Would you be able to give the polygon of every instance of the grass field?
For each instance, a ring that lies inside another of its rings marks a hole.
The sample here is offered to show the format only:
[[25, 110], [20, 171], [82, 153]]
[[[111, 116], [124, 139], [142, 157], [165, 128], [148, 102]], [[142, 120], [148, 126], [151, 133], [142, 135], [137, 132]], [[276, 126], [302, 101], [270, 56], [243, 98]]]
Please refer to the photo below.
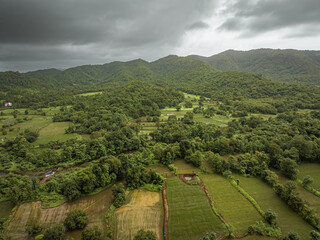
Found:
[[63, 142], [73, 138], [81, 139], [81, 135], [75, 134], [65, 134], [65, 130], [70, 126], [71, 122], [52, 122], [43, 128], [39, 130], [39, 137], [35, 143], [36, 145], [49, 143], [47, 142], [54, 140], [55, 140]]
[[[19, 206], [15, 214], [13, 219], [10, 223], [6, 231], [6, 234], [11, 237], [12, 240], [28, 239], [28, 235], [25, 231], [25, 226], [29, 219], [35, 218], [39, 219], [43, 227], [46, 228], [57, 224], [63, 221], [66, 216], [67, 212], [74, 209], [81, 209], [86, 211], [88, 215], [88, 226], [93, 225], [98, 225], [101, 229], [105, 230], [105, 215], [108, 208], [110, 207], [112, 198], [111, 187], [94, 195], [89, 195], [76, 200], [75, 201], [66, 203], [58, 207], [46, 209], [42, 209], [40, 200], [37, 202], [25, 203]], [[67, 237], [77, 239], [81, 239], [81, 231], [79, 230], [77, 231], [72, 231], [67, 233]]]
[[278, 223], [284, 235], [291, 231], [297, 232], [303, 239], [308, 239], [309, 232], [312, 230], [312, 227], [308, 224], [296, 213], [288, 207], [284, 201], [278, 197], [272, 188], [267, 184], [260, 179], [256, 178], [248, 178], [237, 175], [235, 177], [240, 180], [240, 186], [248, 192], [258, 203], [263, 210], [266, 211], [270, 209], [275, 212], [278, 216]]
[[234, 227], [236, 237], [244, 235], [247, 231], [248, 227], [253, 224], [257, 221], [262, 219], [262, 218], [257, 211], [249, 201], [245, 198], [231, 185], [227, 179], [219, 175], [215, 174], [199, 174], [209, 192], [210, 195], [215, 203], [216, 207], [228, 223]]
[[167, 178], [167, 195], [169, 215], [168, 234], [169, 239], [176, 240], [186, 240], [184, 239], [193, 240], [198, 240], [208, 232], [210, 231], [214, 231], [221, 234], [223, 227], [222, 223], [214, 213], [204, 192], [199, 185], [189, 185], [183, 182], [177, 177]]
[[315, 189], [320, 190], [320, 164], [314, 163], [304, 163], [299, 165], [299, 177], [302, 181], [305, 176], [310, 175], [313, 179], [314, 180], [312, 184], [309, 185], [315, 188]]
[[8, 218], [11, 213], [12, 208], [13, 210], [14, 204], [9, 201], [3, 201], [5, 202], [0, 202], [0, 219], [3, 218]]
[[171, 173], [171, 172], [168, 168], [167, 166], [151, 165], [153, 166], [149, 166], [145, 168], [148, 169], [152, 169], [159, 173], [160, 174], [164, 177], [166, 178], [169, 177], [173, 176], [175, 174]]
[[163, 226], [163, 214], [162, 197], [160, 192], [152, 192], [141, 190], [135, 190], [130, 192], [128, 196], [128, 203], [120, 208], [116, 210], [115, 215], [116, 224], [116, 228], [114, 232], [115, 239], [120, 240], [126, 240], [133, 239], [136, 233], [141, 229], [153, 231], [157, 234], [157, 239], [161, 239]]
[[[318, 215], [319, 217], [320, 215], [320, 198], [312, 193], [303, 188], [304, 187], [299, 184], [297, 184], [297, 188], [296, 189], [302, 199], [308, 202]], [[285, 183], [290, 180], [284, 176], [280, 173], [278, 172], [279, 180], [282, 184], [286, 184]], [[308, 166], [309, 169], [312, 166]], [[316, 175], [315, 173], [314, 175]]]
[[174, 165], [177, 169], [179, 174], [187, 174], [196, 173], [200, 172], [200, 169], [195, 167], [191, 164], [186, 163], [184, 160], [180, 159], [181, 160], [176, 160], [174, 161]]

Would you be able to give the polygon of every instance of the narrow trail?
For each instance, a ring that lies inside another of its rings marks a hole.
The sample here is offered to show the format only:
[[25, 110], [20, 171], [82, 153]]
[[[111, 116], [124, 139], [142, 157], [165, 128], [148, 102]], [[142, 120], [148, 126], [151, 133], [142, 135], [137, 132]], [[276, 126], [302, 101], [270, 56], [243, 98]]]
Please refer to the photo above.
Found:
[[164, 186], [162, 192], [163, 198], [164, 214], [163, 232], [164, 240], [168, 240], [169, 239], [168, 236], [168, 206], [167, 201], [166, 186], [166, 182], [164, 182]]

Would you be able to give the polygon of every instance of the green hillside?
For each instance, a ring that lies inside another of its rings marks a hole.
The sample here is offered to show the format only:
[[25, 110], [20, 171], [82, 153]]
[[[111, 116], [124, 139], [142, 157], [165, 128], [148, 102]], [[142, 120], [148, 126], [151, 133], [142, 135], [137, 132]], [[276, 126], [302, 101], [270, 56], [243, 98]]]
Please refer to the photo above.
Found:
[[308, 51], [288, 50], [258, 49], [258, 50], [242, 51], [229, 50], [207, 58], [199, 56], [190, 56], [190, 58], [201, 60], [207, 63], [214, 68], [219, 70], [226, 71], [232, 70], [256, 73], [262, 74], [266, 77], [277, 81], [288, 82], [296, 82], [320, 85], [320, 51]]

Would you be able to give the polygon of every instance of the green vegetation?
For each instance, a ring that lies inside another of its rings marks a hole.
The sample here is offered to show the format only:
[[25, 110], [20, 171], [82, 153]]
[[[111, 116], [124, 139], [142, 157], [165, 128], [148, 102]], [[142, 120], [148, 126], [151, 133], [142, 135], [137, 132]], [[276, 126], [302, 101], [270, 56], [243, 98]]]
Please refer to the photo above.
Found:
[[183, 182], [177, 177], [167, 178], [167, 194], [169, 214], [169, 230], [168, 230], [170, 238], [177, 239], [200, 239], [206, 232], [213, 231], [219, 233], [223, 233], [223, 225], [219, 218], [212, 212], [208, 199], [202, 189], [197, 185], [189, 185]]
[[257, 221], [262, 219], [258, 212], [249, 201], [232, 186], [227, 179], [219, 175], [213, 174], [201, 174], [200, 176], [209, 192], [209, 193], [213, 200], [216, 208], [223, 217], [227, 223], [232, 225], [234, 227], [235, 235], [238, 236], [242, 236], [246, 233], [249, 226]]
[[237, 175], [236, 178], [240, 179], [240, 186], [244, 189], [254, 198], [264, 211], [270, 210], [277, 214], [277, 223], [281, 230], [284, 235], [288, 234], [293, 229], [301, 236], [307, 238], [308, 234], [313, 228], [305, 222], [298, 214], [294, 212], [279, 198], [271, 187], [260, 179], [251, 177], [245, 177]]
[[134, 238], [134, 240], [156, 240], [157, 238], [156, 239], [156, 234], [154, 232], [150, 231], [145, 231], [142, 229], [138, 231]]
[[315, 84], [319, 84], [320, 69], [319, 71], [320, 62], [318, 56], [320, 52], [316, 51], [281, 50], [266, 49], [256, 49], [258, 50], [240, 51], [229, 50], [207, 58], [198, 56], [189, 56], [193, 58], [205, 61], [213, 67], [222, 71], [231, 70], [250, 72], [259, 73], [278, 81], [289, 82], [299, 82]]
[[102, 234], [101, 230], [98, 226], [94, 226], [92, 227], [88, 227], [83, 231], [81, 236], [81, 240], [101, 240], [102, 238]]
[[76, 209], [67, 213], [67, 216], [64, 222], [65, 227], [69, 230], [82, 229], [86, 226], [88, 218], [87, 213], [84, 211], [80, 209]]
[[[44, 239], [62, 238], [65, 230], [53, 225], [54, 215], [59, 223], [74, 209], [86, 209], [88, 217], [88, 228], [84, 235], [88, 238], [99, 238], [98, 230], [91, 228], [95, 225], [101, 228], [101, 237], [131, 239], [139, 229], [151, 230], [146, 224], [153, 222], [152, 229], [159, 238], [162, 233], [162, 203], [166, 205], [166, 199], [160, 199], [164, 178], [167, 178], [167, 192], [169, 224], [169, 238], [197, 239], [213, 237], [212, 231], [216, 232], [218, 237], [243, 237], [249, 232], [247, 239], [261, 235], [276, 237], [295, 238], [294, 231], [306, 240], [312, 229], [319, 229], [320, 145], [320, 88], [305, 85], [281, 83], [267, 79], [261, 75], [244, 72], [217, 71], [203, 61], [190, 58], [169, 56], [150, 63], [140, 60], [112, 63], [99, 66], [81, 66], [63, 71], [51, 70], [24, 73], [12, 72], [0, 73], [0, 99], [13, 102], [13, 107], [0, 107], [0, 207], [6, 207], [9, 202], [18, 206], [15, 215], [1, 209], [3, 234], [21, 240], [27, 233], [34, 234], [42, 227]], [[310, 67], [310, 75], [302, 70], [313, 60], [318, 61], [310, 52], [299, 53], [300, 64], [293, 72], [294, 60], [285, 61], [292, 51], [274, 52], [273, 56], [278, 66], [266, 65], [257, 57], [251, 69], [272, 69], [278, 73], [279, 80], [294, 81], [303, 78], [313, 83], [315, 74]], [[81, 231], [67, 231], [67, 237], [80, 238]], [[179, 174], [186, 174], [192, 179], [184, 182], [173, 176]], [[31, 221], [35, 217], [39, 220], [39, 224]], [[136, 227], [136, 232], [132, 231], [128, 225]], [[269, 76], [276, 77], [271, 70]]]

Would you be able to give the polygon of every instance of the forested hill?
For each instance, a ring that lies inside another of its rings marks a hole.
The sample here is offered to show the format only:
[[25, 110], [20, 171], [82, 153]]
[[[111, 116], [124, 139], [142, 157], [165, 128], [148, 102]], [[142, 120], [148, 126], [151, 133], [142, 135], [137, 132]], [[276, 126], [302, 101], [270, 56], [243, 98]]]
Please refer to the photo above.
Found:
[[320, 89], [305, 85], [280, 83], [266, 78], [259, 74], [236, 71], [222, 71], [216, 70], [206, 63], [202, 61], [188, 57], [180, 57], [171, 55], [150, 63], [140, 59], [127, 62], [114, 62], [102, 65], [88, 65], [72, 68], [62, 71], [52, 69], [26, 73], [12, 72], [6, 72], [0, 73], [0, 99], [14, 102], [16, 107], [28, 107], [32, 104], [36, 104], [43, 107], [48, 105], [53, 100], [46, 96], [54, 96], [55, 101], [59, 97], [63, 98], [84, 92], [105, 90], [134, 81], [141, 81], [155, 84], [159, 86], [168, 87], [178, 90], [194, 94], [199, 94], [216, 100], [227, 99], [234, 100], [240, 98], [252, 98], [257, 99], [264, 98], [277, 97], [289, 104], [289, 99], [296, 98], [293, 102], [299, 101], [302, 106], [310, 108], [320, 105]]
[[208, 57], [197, 56], [195, 55], [189, 57], [193, 59], [201, 60], [207, 63], [214, 68], [220, 70], [225, 71], [232, 70], [256, 73], [261, 74], [268, 78], [278, 81], [287, 82], [295, 82], [320, 85], [320, 51], [310, 51], [288, 50], [260, 49], [256, 49], [258, 50], [243, 51], [228, 50], [219, 54]]

